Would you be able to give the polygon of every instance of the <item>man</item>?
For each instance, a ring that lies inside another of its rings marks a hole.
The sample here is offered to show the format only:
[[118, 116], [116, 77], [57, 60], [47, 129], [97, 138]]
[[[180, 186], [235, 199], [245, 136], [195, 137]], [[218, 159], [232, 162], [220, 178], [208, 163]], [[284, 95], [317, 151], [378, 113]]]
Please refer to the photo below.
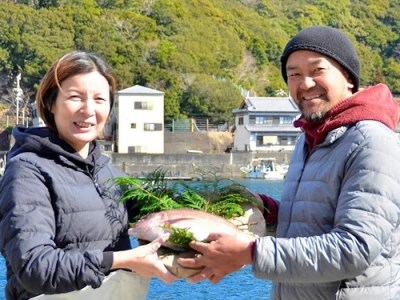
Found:
[[189, 282], [197, 282], [207, 278], [214, 283], [245, 265], [250, 263], [255, 276], [273, 280], [273, 299], [400, 299], [400, 142], [394, 131], [399, 121], [399, 109], [388, 88], [383, 83], [359, 91], [360, 63], [353, 44], [340, 30], [324, 26], [314, 26], [302, 30], [287, 43], [281, 58], [281, 71], [293, 98], [303, 114], [293, 125], [302, 129], [303, 133], [297, 142], [286, 178], [279, 208], [276, 237], [262, 237], [254, 239], [244, 234], [237, 236], [229, 236], [216, 233], [209, 236], [210, 243], [193, 242], [191, 246], [203, 254], [197, 258], [179, 260], [186, 267], [204, 267], [201, 273], [189, 279]]

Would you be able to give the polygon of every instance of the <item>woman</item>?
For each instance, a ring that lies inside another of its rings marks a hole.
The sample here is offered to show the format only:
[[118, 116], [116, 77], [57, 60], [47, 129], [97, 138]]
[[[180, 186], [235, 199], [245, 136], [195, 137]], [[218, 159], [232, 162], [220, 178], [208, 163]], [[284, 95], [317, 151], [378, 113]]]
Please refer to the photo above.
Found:
[[56, 294], [79, 290], [87, 286], [100, 287], [104, 278], [111, 270], [120, 269], [132, 270], [144, 277], [155, 276], [168, 283], [176, 279], [158, 259], [156, 252], [167, 237], [161, 237], [150, 244], [132, 249], [127, 235], [128, 219], [127, 208], [119, 202], [120, 190], [109, 182], [111, 178], [124, 175], [111, 165], [106, 157], [101, 155], [100, 146], [96, 139], [102, 131], [112, 108], [115, 83], [111, 70], [103, 60], [94, 54], [82, 52], [72, 52], [62, 57], [53, 64], [43, 79], [36, 97], [38, 110], [47, 127], [37, 128], [14, 128], [15, 144], [9, 153], [9, 159], [0, 187], [0, 249], [7, 263], [6, 299], [28, 299], [41, 294]]

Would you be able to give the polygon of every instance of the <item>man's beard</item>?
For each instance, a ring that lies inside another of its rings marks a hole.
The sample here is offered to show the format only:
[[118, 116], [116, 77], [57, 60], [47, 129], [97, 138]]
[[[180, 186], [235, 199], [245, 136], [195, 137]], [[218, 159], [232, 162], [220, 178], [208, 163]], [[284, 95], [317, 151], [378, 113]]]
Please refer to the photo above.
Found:
[[323, 120], [326, 113], [325, 111], [321, 111], [309, 113], [306, 113], [302, 111], [303, 116], [305, 120], [311, 123], [317, 123]]

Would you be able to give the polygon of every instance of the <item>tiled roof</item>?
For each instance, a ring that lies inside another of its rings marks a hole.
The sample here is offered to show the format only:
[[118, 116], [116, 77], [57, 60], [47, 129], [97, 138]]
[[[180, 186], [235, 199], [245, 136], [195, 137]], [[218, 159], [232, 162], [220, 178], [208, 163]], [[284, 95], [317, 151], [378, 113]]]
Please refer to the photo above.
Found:
[[298, 107], [292, 99], [288, 97], [247, 97], [244, 101], [241, 106], [241, 110], [246, 109], [250, 111], [256, 111], [263, 112], [261, 111], [274, 112], [299, 112]]

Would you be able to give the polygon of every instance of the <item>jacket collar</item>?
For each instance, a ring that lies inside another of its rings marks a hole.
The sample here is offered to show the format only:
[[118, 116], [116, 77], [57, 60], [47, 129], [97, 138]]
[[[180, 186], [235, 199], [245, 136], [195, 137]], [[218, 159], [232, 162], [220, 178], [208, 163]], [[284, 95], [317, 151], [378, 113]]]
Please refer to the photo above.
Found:
[[[341, 127], [345, 128], [363, 120], [374, 120], [383, 123], [392, 130], [396, 129], [399, 119], [399, 107], [397, 103], [394, 99], [388, 87], [382, 83], [377, 85], [370, 87], [358, 92], [349, 98], [346, 99], [338, 104], [325, 114], [324, 119], [319, 122], [313, 123], [308, 122], [302, 117], [294, 122], [294, 127], [300, 127], [305, 134], [305, 139], [310, 153], [315, 146], [321, 143], [326, 139], [328, 134], [333, 130]], [[333, 136], [341, 132], [340, 129], [331, 135]]]

